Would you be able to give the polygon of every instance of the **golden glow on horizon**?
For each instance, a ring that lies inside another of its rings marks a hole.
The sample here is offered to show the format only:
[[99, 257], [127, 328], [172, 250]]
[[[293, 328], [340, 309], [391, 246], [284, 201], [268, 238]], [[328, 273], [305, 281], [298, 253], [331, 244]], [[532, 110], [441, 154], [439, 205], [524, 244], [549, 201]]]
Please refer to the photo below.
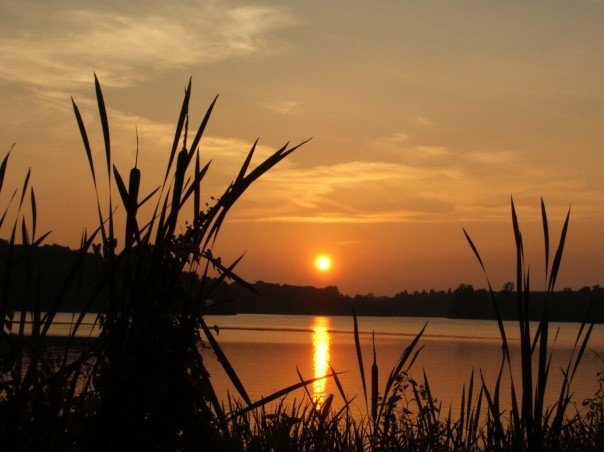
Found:
[[319, 255], [315, 260], [315, 266], [318, 271], [322, 272], [326, 272], [332, 269], [333, 265], [333, 261], [331, 257], [327, 255]]
[[330, 365], [330, 347], [329, 324], [329, 319], [325, 317], [314, 317], [312, 329], [313, 333], [312, 339], [313, 343], [313, 360], [314, 378], [321, 378], [313, 383], [313, 397], [318, 409], [325, 400], [327, 378], [322, 378], [327, 375]]
[[[221, 196], [239, 172], [256, 136], [260, 138], [246, 174], [284, 145], [315, 137], [256, 181], [226, 217], [212, 253], [228, 267], [246, 252], [236, 271], [244, 280], [338, 288], [345, 295], [367, 294], [388, 295], [411, 291], [455, 289], [461, 282], [484, 288], [485, 280], [460, 229], [464, 228], [476, 239], [482, 256], [490, 260], [489, 273], [493, 287], [503, 287], [515, 265], [510, 234], [510, 195], [514, 195], [527, 246], [527, 256], [534, 274], [542, 275], [540, 198], [545, 198], [553, 228], [561, 228], [569, 203], [573, 206], [565, 256], [558, 287], [604, 286], [604, 186], [595, 168], [603, 168], [604, 59], [599, 56], [604, 38], [604, 0], [576, 2], [515, 2], [513, 10], [502, 2], [391, 2], [388, 8], [377, 8], [369, 2], [258, 2], [179, 2], [177, 9], [165, 2], [147, 2], [144, 13], [116, 2], [53, 2], [53, 14], [24, 2], [13, 2], [0, 13], [0, 123], [0, 161], [14, 142], [4, 181], [5, 192], [19, 190], [29, 167], [37, 205], [37, 231], [53, 233], [43, 242], [79, 248], [83, 229], [94, 230], [98, 217], [94, 186], [70, 99], [73, 95], [88, 131], [96, 167], [104, 161], [102, 129], [96, 105], [93, 70], [103, 88], [112, 140], [112, 161], [123, 176], [136, 160], [136, 126], [140, 140], [141, 198], [162, 183], [186, 84], [192, 75], [190, 142], [213, 96], [221, 93], [203, 136], [200, 165], [212, 162], [203, 182], [201, 205]], [[115, 226], [121, 250], [126, 220], [123, 204], [116, 198]], [[140, 208], [139, 224], [151, 221], [158, 192]], [[99, 179], [102, 215], [108, 216], [108, 182]], [[315, 261], [322, 252], [334, 258], [331, 269], [319, 270]], [[191, 196], [176, 231], [184, 230], [193, 210]], [[0, 196], [0, 209], [8, 208], [7, 194]], [[345, 9], [347, 13], [332, 21], [333, 12]], [[6, 227], [0, 230], [2, 240], [11, 236]], [[13, 203], [6, 222], [15, 220]], [[194, 44], [183, 50], [184, 38]]]

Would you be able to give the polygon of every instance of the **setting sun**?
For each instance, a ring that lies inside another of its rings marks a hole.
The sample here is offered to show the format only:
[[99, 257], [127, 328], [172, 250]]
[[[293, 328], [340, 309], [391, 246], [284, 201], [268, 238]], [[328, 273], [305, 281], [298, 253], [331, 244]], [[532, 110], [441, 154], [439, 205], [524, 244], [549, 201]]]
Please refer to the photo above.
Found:
[[330, 270], [331, 270], [333, 263], [331, 257], [326, 255], [319, 255], [315, 260], [315, 265], [316, 269], [322, 272], [326, 272]]

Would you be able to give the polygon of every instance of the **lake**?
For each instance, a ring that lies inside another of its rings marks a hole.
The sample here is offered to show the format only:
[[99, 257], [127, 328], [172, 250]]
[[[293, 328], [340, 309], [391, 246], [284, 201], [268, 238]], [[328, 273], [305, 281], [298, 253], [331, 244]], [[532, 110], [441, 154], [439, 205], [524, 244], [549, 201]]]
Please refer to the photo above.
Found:
[[[329, 366], [341, 373], [339, 377], [347, 397], [357, 396], [354, 409], [361, 415], [365, 414], [365, 404], [355, 348], [352, 317], [330, 317], [291, 315], [266, 315], [241, 314], [232, 316], [206, 316], [206, 323], [218, 331], [216, 337], [252, 399], [256, 400], [299, 381], [297, 368], [305, 379], [322, 376], [330, 372]], [[375, 340], [381, 394], [388, 375], [403, 351], [427, 322], [427, 326], [419, 345], [424, 346], [409, 373], [419, 382], [423, 380], [423, 370], [427, 375], [433, 395], [442, 402], [445, 414], [451, 404], [453, 413], [457, 412], [463, 386], [468, 384], [473, 368], [478, 379], [481, 371], [489, 388], [493, 388], [501, 362], [502, 352], [496, 321], [435, 318], [359, 317], [358, 321], [367, 382], [369, 386], [373, 356], [372, 336]], [[578, 404], [585, 398], [594, 395], [598, 388], [597, 373], [604, 370], [604, 325], [596, 325], [571, 389]], [[579, 325], [575, 323], [552, 323], [550, 331], [554, 351], [547, 394], [551, 404], [558, 393], [562, 376], [561, 368], [565, 368], [571, 356]], [[225, 398], [228, 390], [231, 395], [236, 393], [210, 350], [203, 351], [218, 396]], [[309, 386], [310, 393], [319, 400], [327, 394], [334, 394], [338, 406], [343, 403], [332, 377]], [[514, 372], [519, 371], [518, 322], [504, 322], [510, 343]], [[509, 380], [502, 380], [502, 399], [509, 404]], [[302, 389], [289, 396], [299, 400], [306, 396]], [[516, 388], [521, 384], [519, 375], [514, 375]], [[536, 331], [537, 323], [531, 323], [532, 331]]]
[[[353, 320], [351, 316], [328, 316], [239, 314], [222, 316], [205, 316], [206, 322], [213, 330], [220, 345], [254, 401], [300, 381], [297, 370], [307, 379], [324, 376], [330, 372], [330, 366], [337, 372], [348, 400], [356, 396], [353, 406], [359, 416], [366, 415], [366, 411], [353, 334]], [[471, 372], [475, 371], [475, 387], [479, 384], [481, 372], [489, 389], [493, 388], [501, 363], [502, 349], [496, 320], [398, 317], [358, 317], [360, 336], [368, 393], [374, 341], [379, 369], [379, 392], [383, 392], [386, 379], [402, 353], [425, 324], [426, 330], [418, 345], [423, 348], [409, 373], [417, 382], [423, 382], [423, 370], [427, 374], [432, 393], [442, 404], [444, 413], [451, 407], [453, 414], [458, 413], [462, 388], [469, 383]], [[571, 387], [578, 408], [584, 398], [593, 396], [598, 388], [597, 374], [604, 370], [604, 324], [594, 325], [591, 338]], [[579, 323], [550, 323], [550, 333], [553, 355], [546, 397], [551, 405], [558, 395], [564, 369], [572, 355]], [[226, 401], [227, 392], [236, 394], [211, 349], [204, 348], [203, 355], [218, 396]], [[516, 389], [520, 387], [518, 326], [516, 321], [506, 321], [505, 326], [509, 341]], [[342, 406], [343, 402], [333, 378], [325, 378], [309, 386], [310, 395], [318, 400], [334, 393], [334, 406]], [[50, 333], [64, 336], [69, 333], [74, 314], [60, 313]], [[95, 315], [88, 314], [79, 335], [97, 334], [98, 329], [90, 330]], [[510, 405], [509, 380], [505, 371], [502, 383], [502, 403]], [[306, 398], [305, 391], [301, 389], [288, 396], [289, 400]], [[532, 321], [531, 330], [534, 335], [538, 323]]]

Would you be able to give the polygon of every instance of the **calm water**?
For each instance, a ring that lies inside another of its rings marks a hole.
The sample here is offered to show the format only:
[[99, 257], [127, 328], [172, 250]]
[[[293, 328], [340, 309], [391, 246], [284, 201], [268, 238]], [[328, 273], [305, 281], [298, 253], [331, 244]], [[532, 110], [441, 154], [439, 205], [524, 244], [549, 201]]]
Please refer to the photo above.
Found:
[[[297, 370], [307, 379], [327, 375], [331, 366], [337, 371], [348, 399], [356, 396], [355, 407], [361, 416], [365, 414], [365, 406], [354, 341], [352, 317], [327, 317], [313, 316], [240, 314], [233, 316], [205, 316], [208, 326], [216, 326], [218, 341], [242, 381], [252, 400], [257, 400], [278, 390], [299, 382]], [[418, 381], [423, 380], [423, 370], [427, 374], [433, 395], [442, 402], [445, 413], [451, 404], [453, 413], [457, 413], [463, 386], [468, 384], [471, 372], [475, 371], [475, 386], [479, 381], [481, 371], [489, 388], [493, 388], [501, 362], [502, 350], [496, 321], [431, 318], [360, 317], [358, 319], [367, 382], [369, 386], [371, 365], [373, 357], [372, 336], [374, 331], [381, 394], [388, 375], [407, 346], [427, 322], [427, 328], [419, 344], [423, 348], [409, 373]], [[604, 370], [604, 325], [596, 325], [571, 389], [579, 406], [584, 398], [593, 396], [598, 388], [597, 373]], [[556, 337], [550, 373], [547, 395], [550, 405], [558, 395], [562, 376], [561, 368], [566, 368], [580, 325], [571, 323], [551, 323], [550, 337]], [[211, 350], [203, 349], [204, 357], [218, 395], [226, 400], [227, 392], [236, 394]], [[516, 322], [504, 322], [510, 343], [516, 388], [521, 384], [518, 372], [519, 343]], [[342, 401], [333, 379], [325, 378], [308, 388], [311, 394], [319, 400], [329, 394], [335, 394], [335, 405], [341, 405]], [[73, 314], [60, 313], [52, 330], [53, 334], [62, 335], [69, 333]], [[94, 317], [88, 315], [79, 335], [97, 334], [98, 328], [91, 329]], [[509, 378], [502, 379], [502, 403], [509, 403]], [[300, 399], [307, 397], [302, 389], [288, 397]], [[538, 324], [532, 323], [532, 333]]]
[[[233, 316], [207, 316], [206, 321], [210, 326], [217, 325], [219, 332], [217, 339], [243, 382], [250, 396], [254, 400], [299, 381], [297, 368], [305, 379], [321, 376], [329, 372], [330, 365], [338, 372], [343, 372], [340, 379], [348, 398], [357, 395], [357, 409], [364, 410], [364, 402], [354, 343], [352, 317], [337, 317], [258, 315], [245, 314]], [[496, 321], [429, 318], [361, 317], [358, 319], [367, 381], [369, 382], [372, 357], [372, 332], [374, 332], [381, 393], [388, 375], [403, 351], [427, 321], [428, 325], [420, 344], [423, 348], [410, 373], [418, 381], [423, 378], [423, 369], [427, 373], [433, 395], [443, 402], [445, 410], [453, 403], [453, 412], [457, 411], [463, 385], [468, 383], [473, 367], [477, 377], [482, 373], [489, 387], [493, 387], [501, 361], [501, 346]], [[604, 369], [604, 325], [597, 325], [572, 387], [576, 399], [579, 403], [586, 397], [592, 396], [597, 390], [596, 374]], [[550, 400], [557, 396], [562, 375], [561, 370], [569, 361], [579, 324], [552, 324], [551, 337], [559, 327], [559, 333], [555, 343], [548, 390]], [[220, 365], [209, 350], [204, 353], [219, 397], [236, 393], [229, 385]], [[309, 389], [319, 399], [332, 392], [339, 398], [335, 382], [329, 377]], [[505, 322], [510, 341], [513, 360], [518, 357], [517, 322]], [[509, 399], [509, 384], [503, 381], [504, 397]], [[304, 394], [301, 390], [290, 397], [303, 398]], [[517, 385], [521, 380], [516, 376]]]

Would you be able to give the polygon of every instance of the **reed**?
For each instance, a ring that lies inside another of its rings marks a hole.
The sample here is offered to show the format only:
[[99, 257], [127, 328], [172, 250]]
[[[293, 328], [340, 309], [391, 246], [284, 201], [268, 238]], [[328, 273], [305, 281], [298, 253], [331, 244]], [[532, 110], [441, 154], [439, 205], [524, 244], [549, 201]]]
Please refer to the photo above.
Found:
[[[370, 366], [362, 355], [357, 315], [353, 312], [355, 349], [366, 414], [360, 418], [351, 411], [355, 398], [347, 398], [336, 369], [324, 378], [332, 378], [339, 392], [318, 403], [306, 388], [316, 380], [299, 376], [299, 381], [254, 402], [204, 319], [205, 302], [226, 278], [254, 290], [235, 270], [241, 258], [226, 266], [211, 250], [230, 209], [254, 182], [304, 143], [293, 146], [287, 144], [251, 169], [257, 141], [252, 146], [232, 183], [212, 204], [202, 208], [200, 191], [211, 163], [202, 164], [199, 150], [217, 99], [212, 101], [198, 127], [189, 133], [190, 80], [186, 89], [161, 184], [148, 193], [141, 192], [143, 174], [138, 167], [138, 153], [126, 179], [113, 163], [109, 119], [100, 82], [95, 75], [95, 92], [102, 135], [103, 161], [96, 163], [82, 114], [73, 98], [72, 104], [95, 194], [98, 225], [82, 236], [80, 249], [47, 309], [42, 310], [38, 250], [50, 232], [38, 234], [36, 197], [28, 170], [20, 187], [6, 194], [4, 184], [12, 147], [0, 162], [0, 196], [7, 201], [0, 215], [0, 232], [6, 226], [8, 239], [0, 248], [0, 447], [7, 450], [26, 449], [86, 450], [90, 449], [335, 450], [597, 450], [604, 443], [604, 373], [600, 375], [600, 391], [584, 403], [587, 413], [569, 414], [572, 403], [571, 386], [594, 326], [586, 320], [578, 328], [573, 355], [564, 370], [558, 398], [552, 406], [545, 405], [552, 352], [547, 300], [537, 329], [532, 332], [527, 313], [532, 300], [530, 274], [525, 265], [522, 237], [513, 201], [511, 207], [516, 249], [516, 302], [520, 340], [520, 358], [513, 360], [497, 297], [491, 286], [483, 261], [468, 232], [463, 231], [486, 277], [502, 343], [501, 365], [493, 388], [487, 385], [481, 372], [471, 371], [468, 383], [461, 388], [461, 401], [455, 417], [433, 393], [425, 370], [418, 380], [412, 375], [427, 323], [407, 345], [380, 388], [379, 350], [373, 345]], [[560, 269], [570, 214], [566, 217], [554, 256], [550, 258], [549, 229], [545, 205], [541, 204], [545, 249], [546, 294], [551, 297]], [[52, 324], [72, 293], [86, 306], [72, 318], [72, 329], [59, 354], [48, 338]], [[219, 401], [206, 366], [203, 347], [210, 347], [236, 392]], [[78, 338], [85, 316], [94, 312], [101, 334], [83, 343]], [[512, 408], [504, 411], [500, 391], [510, 390]], [[26, 283], [18, 287], [14, 282], [16, 269], [24, 269]], [[291, 392], [304, 388], [307, 398], [289, 400]], [[84, 290], [90, 267], [95, 277], [92, 290]], [[193, 220], [177, 233], [186, 209]], [[121, 235], [116, 229], [118, 214], [126, 217]], [[101, 177], [106, 178], [108, 190], [104, 197], [99, 189]], [[151, 214], [143, 219], [141, 207], [149, 203]], [[509, 374], [510, 388], [502, 388], [504, 372]], [[520, 369], [520, 382], [514, 380], [512, 370]], [[208, 276], [211, 268], [217, 271], [215, 279]], [[19, 306], [10, 303], [16, 296]]]
[[[100, 83], [95, 75], [95, 88], [104, 141], [106, 174], [109, 188], [107, 211], [103, 213], [96, 181], [95, 167], [86, 129], [76, 102], [72, 101], [96, 193], [104, 270], [101, 291], [103, 304], [99, 316], [101, 331], [92, 382], [97, 405], [93, 415], [101, 427], [93, 441], [98, 444], [138, 447], [141, 438], [159, 447], [181, 444], [185, 446], [210, 442], [224, 433], [228, 420], [216, 396], [200, 350], [200, 337], [204, 337], [247, 407], [253, 406], [243, 384], [204, 321], [205, 303], [218, 283], [228, 278], [250, 287], [234, 270], [241, 257], [228, 267], [212, 254], [211, 248], [229, 211], [252, 183], [302, 145], [285, 145], [251, 170], [250, 166], [257, 142], [253, 144], [235, 179], [213, 205], [204, 210], [200, 209], [201, 187], [210, 165], [201, 166], [199, 147], [217, 99], [211, 103], [188, 145], [191, 80], [186, 89], [162, 184], [141, 200], [139, 196], [141, 173], [136, 165], [130, 170], [128, 187], [112, 161], [109, 124]], [[114, 203], [111, 191], [113, 182], [117, 188], [126, 217], [123, 249], [118, 252], [114, 223]], [[181, 234], [175, 232], [187, 206], [192, 207], [192, 219]], [[154, 198], [156, 203], [151, 217], [141, 220], [138, 208]], [[220, 274], [214, 281], [207, 276], [211, 266]], [[186, 276], [200, 273], [200, 279]]]
[[[562, 259], [570, 216], [570, 208], [567, 213], [554, 256], [550, 259], [549, 227], [545, 203], [541, 199], [541, 210], [544, 240], [546, 295], [537, 329], [532, 333], [528, 314], [532, 299], [530, 271], [524, 262], [524, 246], [514, 203], [511, 199], [511, 212], [516, 250], [516, 309], [520, 342], [520, 357], [518, 362], [513, 361], [497, 298], [489, 280], [485, 265], [469, 234], [463, 231], [483, 271], [490, 292], [502, 343], [502, 361], [494, 388], [489, 389], [481, 374], [482, 388], [488, 403], [488, 446], [496, 449], [511, 448], [518, 450], [539, 450], [559, 447], [559, 438], [564, 437], [568, 424], [565, 417], [572, 399], [570, 388], [590, 338], [595, 321], [588, 322], [589, 311], [578, 329], [572, 354], [565, 369], [562, 369], [563, 377], [556, 402], [550, 407], [545, 407], [545, 394], [548, 384], [552, 354], [548, 302], [553, 293]], [[508, 424], [504, 425], [503, 412], [500, 402], [500, 382], [505, 369], [509, 373], [512, 405]], [[512, 369], [516, 366], [520, 369], [521, 381], [516, 383]], [[537, 370], [535, 375], [534, 364]]]
[[[210, 165], [200, 166], [199, 146], [217, 99], [211, 103], [190, 141], [189, 134], [189, 111], [191, 80], [186, 88], [162, 183], [148, 194], [140, 194], [142, 175], [135, 160], [126, 183], [117, 167], [113, 164], [109, 120], [100, 83], [95, 74], [95, 90], [104, 150], [103, 173], [107, 180], [107, 205], [103, 207], [99, 190], [99, 174], [85, 124], [76, 102], [71, 100], [96, 196], [97, 226], [90, 235], [84, 234], [78, 258], [48, 310], [41, 313], [36, 281], [35, 249], [47, 236], [36, 237], [36, 208], [34, 190], [29, 187], [30, 171], [23, 183], [2, 269], [2, 296], [0, 300], [2, 392], [3, 437], [8, 444], [24, 445], [24, 424], [34, 431], [41, 407], [31, 407], [32, 413], [21, 413], [27, 405], [23, 397], [42, 401], [49, 381], [67, 381], [68, 393], [64, 387], [57, 389], [62, 398], [47, 419], [68, 419], [63, 409], [72, 406], [77, 419], [69, 419], [61, 430], [69, 430], [72, 436], [66, 440], [82, 447], [139, 448], [146, 444], [161, 448], [184, 447], [196, 444], [210, 444], [226, 432], [227, 418], [215, 394], [201, 351], [202, 339], [209, 344], [247, 408], [260, 406], [269, 400], [252, 403], [240, 379], [204, 321], [205, 301], [222, 281], [228, 278], [250, 287], [234, 270], [240, 258], [227, 267], [211, 253], [211, 248], [229, 211], [250, 185], [303, 144], [285, 145], [251, 169], [257, 142], [253, 144], [235, 178], [222, 195], [205, 210], [201, 209], [201, 187]], [[81, 283], [81, 271], [91, 249], [100, 269], [94, 288], [84, 303], [85, 307], [75, 319], [70, 338], [72, 342], [91, 306], [98, 306], [97, 321], [101, 333], [75, 362], [67, 362], [67, 348], [58, 372], [43, 359], [44, 339], [63, 304], [65, 293]], [[12, 272], [18, 259], [27, 259], [28, 290], [21, 299], [18, 329], [12, 322], [14, 315], [9, 306]], [[192, 209], [192, 219], [182, 233], [175, 233], [186, 209]], [[30, 193], [32, 226], [28, 227], [22, 211], [26, 197]], [[126, 219], [123, 234], [116, 232], [118, 206], [125, 212]], [[139, 208], [149, 202], [154, 202], [151, 217], [142, 219]], [[9, 152], [0, 166], [0, 191], [8, 164]], [[27, 312], [33, 320], [32, 331], [25, 331]], [[16, 189], [0, 221], [1, 226], [16, 195]], [[15, 245], [19, 225], [21, 229], [22, 246]], [[218, 271], [218, 278], [208, 278], [210, 267]], [[118, 200], [114, 199], [113, 187], [117, 188]], [[27, 362], [23, 373], [24, 355]]]

